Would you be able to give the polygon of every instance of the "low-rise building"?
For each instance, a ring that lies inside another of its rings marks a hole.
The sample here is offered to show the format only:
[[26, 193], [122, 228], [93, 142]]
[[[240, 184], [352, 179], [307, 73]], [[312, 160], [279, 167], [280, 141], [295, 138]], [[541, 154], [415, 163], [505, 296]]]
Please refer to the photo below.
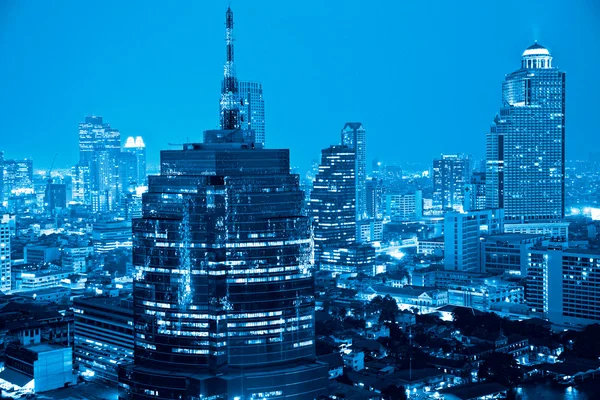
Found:
[[75, 333], [75, 358], [76, 366], [83, 376], [93, 377], [112, 382], [117, 384], [117, 365], [133, 362], [134, 339], [133, 328], [133, 311], [131, 299], [122, 297], [92, 297], [75, 299], [73, 308], [75, 317], [74, 325]]
[[548, 244], [548, 240], [544, 240], [544, 235], [534, 234], [507, 233], [486, 237], [482, 244], [482, 272], [503, 274], [505, 272], [517, 274], [525, 276], [528, 263], [527, 258], [527, 254], [530, 248], [537, 245]]
[[420, 313], [429, 313], [442, 306], [448, 304], [448, 292], [443, 289], [410, 286], [406, 286], [402, 288], [398, 288], [382, 285], [372, 285], [372, 298], [378, 295], [384, 297], [388, 295], [395, 299], [398, 305], [399, 309], [403, 310], [416, 308]]

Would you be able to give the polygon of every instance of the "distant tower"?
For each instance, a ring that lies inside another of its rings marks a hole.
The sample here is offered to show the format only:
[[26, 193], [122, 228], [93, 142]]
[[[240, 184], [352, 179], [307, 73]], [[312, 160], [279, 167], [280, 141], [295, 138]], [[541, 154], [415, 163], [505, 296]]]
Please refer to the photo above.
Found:
[[136, 187], [145, 185], [146, 179], [146, 153], [145, 144], [141, 136], [135, 137], [128, 137], [122, 151], [122, 156], [121, 169], [123, 190], [127, 190], [127, 188], [133, 184]]
[[11, 258], [10, 239], [10, 217], [7, 213], [3, 215], [0, 215], [0, 291], [5, 293], [11, 290]]
[[471, 170], [470, 166], [471, 162], [469, 157], [462, 154], [443, 155], [438, 159], [434, 159], [433, 164], [433, 206], [442, 210], [462, 210], [465, 187], [470, 183]]
[[507, 222], [546, 222], [562, 220], [564, 216], [565, 188], [565, 73], [552, 65], [552, 56], [546, 48], [536, 43], [524, 51], [521, 62], [521, 68], [505, 77], [502, 87], [502, 106], [487, 136], [486, 200], [488, 208], [504, 208]]
[[367, 219], [367, 204], [366, 181], [366, 132], [361, 122], [347, 122], [341, 132], [341, 143], [346, 146], [355, 153], [355, 178], [356, 182], [355, 186], [356, 194], [356, 220], [359, 221], [363, 219]]
[[265, 107], [264, 103], [262, 83], [258, 82], [242, 81], [239, 84], [239, 90], [241, 102], [240, 118], [241, 122], [241, 128], [247, 130], [252, 130], [255, 135], [255, 143], [265, 144]]
[[321, 256], [326, 248], [348, 247], [356, 241], [356, 223], [355, 200], [356, 186], [355, 173], [355, 153], [347, 146], [332, 146], [322, 150], [322, 155], [318, 173], [313, 184], [310, 203], [310, 215], [313, 220], [314, 227], [315, 259], [317, 264], [321, 264]]
[[81, 197], [87, 204], [92, 206], [92, 211], [110, 211], [116, 207], [119, 193], [119, 157], [121, 150], [121, 139], [119, 130], [111, 128], [110, 124], [104, 123], [102, 117], [88, 116], [83, 123], [79, 123], [79, 139], [80, 161], [76, 169], [78, 174], [84, 180], [81, 186], [83, 190]]
[[240, 114], [240, 106], [241, 100], [239, 94], [239, 84], [236, 75], [234, 61], [234, 48], [233, 43], [234, 39], [233, 32], [233, 11], [228, 7], [226, 14], [226, 61], [224, 65], [224, 77], [222, 82], [220, 108], [220, 123], [221, 129], [227, 130], [232, 129], [237, 129], [241, 127]]

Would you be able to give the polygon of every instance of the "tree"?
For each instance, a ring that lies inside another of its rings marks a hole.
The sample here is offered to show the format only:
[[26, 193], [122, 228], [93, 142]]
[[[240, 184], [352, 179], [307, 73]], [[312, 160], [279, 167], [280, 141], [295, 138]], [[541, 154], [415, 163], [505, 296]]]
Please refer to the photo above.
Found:
[[382, 396], [386, 399], [395, 400], [403, 400], [407, 399], [405, 388], [401, 386], [399, 387], [395, 385], [390, 385], [382, 390], [381, 392]]
[[577, 333], [574, 341], [573, 350], [573, 354], [578, 357], [593, 359], [597, 360], [600, 356], [600, 341], [597, 339], [600, 338], [600, 324], [593, 324], [585, 327], [583, 331]]
[[398, 312], [398, 306], [396, 300], [389, 295], [384, 296], [386, 297], [377, 296], [373, 298], [368, 307], [370, 311], [375, 313], [379, 313], [379, 323], [389, 322], [393, 322], [395, 323]]
[[505, 353], [494, 352], [489, 355], [479, 367], [478, 376], [479, 380], [485, 380], [497, 382], [503, 385], [511, 387], [521, 381], [522, 375], [513, 356], [511, 354]]

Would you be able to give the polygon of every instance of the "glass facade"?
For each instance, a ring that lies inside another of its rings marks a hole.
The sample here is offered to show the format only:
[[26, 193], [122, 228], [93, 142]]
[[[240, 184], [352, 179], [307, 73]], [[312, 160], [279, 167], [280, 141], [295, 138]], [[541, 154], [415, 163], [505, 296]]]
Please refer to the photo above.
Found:
[[[314, 398], [319, 390], [319, 366], [315, 364], [313, 249], [312, 231], [309, 219], [301, 214], [304, 194], [299, 187], [299, 177], [289, 173], [289, 150], [267, 150], [251, 142], [252, 136], [242, 130], [206, 131], [204, 144], [185, 144], [183, 150], [161, 151], [161, 175], [149, 177], [149, 191], [143, 195], [143, 218], [133, 221], [134, 263], [135, 269], [134, 296], [135, 363], [121, 371], [128, 398], [234, 398], [234, 393], [250, 398], [262, 385], [256, 376], [262, 373], [266, 379], [286, 370], [287, 380], [270, 383], [273, 398]], [[305, 379], [308, 370], [313, 374], [308, 385], [291, 385], [290, 381]]]
[[507, 75], [502, 87], [502, 107], [487, 137], [487, 188], [486, 199], [488, 208], [504, 208], [507, 221], [523, 222], [548, 221], [560, 220], [564, 218], [565, 134], [565, 73], [552, 66], [552, 58], [548, 50], [536, 43], [523, 53], [521, 69]]
[[240, 117], [242, 129], [251, 130], [255, 133], [255, 142], [265, 145], [265, 107], [264, 103], [262, 83], [258, 82], [239, 81], [239, 90], [241, 101]]
[[358, 221], [363, 219], [367, 219], [369, 214], [367, 209], [366, 170], [366, 131], [362, 124], [358, 122], [347, 122], [342, 130], [341, 137], [341, 144], [346, 146], [355, 153], [355, 165], [354, 169], [355, 175], [355, 181], [356, 201], [355, 205], [356, 219]]
[[119, 130], [111, 128], [109, 124], [103, 122], [102, 117], [93, 116], [85, 118], [85, 122], [79, 124], [79, 141], [80, 159], [78, 169], [88, 171], [82, 176], [89, 181], [84, 183], [80, 186], [80, 190], [88, 190], [89, 194], [78, 195], [78, 200], [88, 201], [86, 204], [91, 205], [93, 211], [109, 211], [115, 208], [118, 203], [118, 199], [120, 187], [119, 170], [119, 161], [121, 149], [121, 139]]
[[440, 159], [435, 159], [433, 163], [433, 206], [438, 209], [462, 211], [465, 189], [470, 182], [471, 170], [470, 161], [469, 157], [462, 154], [455, 154], [451, 155], [442, 155]]
[[355, 171], [355, 153], [348, 146], [332, 146], [322, 150], [321, 162], [318, 173], [313, 184], [310, 203], [310, 212], [314, 225], [315, 259], [319, 265], [321, 261], [320, 257], [325, 249], [346, 247], [356, 241], [356, 223], [355, 200], [356, 188]]

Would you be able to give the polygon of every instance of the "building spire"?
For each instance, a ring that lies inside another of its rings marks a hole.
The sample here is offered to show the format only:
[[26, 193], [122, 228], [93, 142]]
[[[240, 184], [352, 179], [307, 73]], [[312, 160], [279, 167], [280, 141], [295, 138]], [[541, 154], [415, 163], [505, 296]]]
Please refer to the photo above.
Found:
[[239, 86], [235, 71], [234, 58], [234, 48], [233, 44], [234, 40], [233, 31], [233, 12], [229, 6], [226, 12], [226, 60], [224, 66], [224, 76], [221, 89], [220, 114], [220, 121], [221, 129], [236, 129], [240, 128], [240, 107]]

